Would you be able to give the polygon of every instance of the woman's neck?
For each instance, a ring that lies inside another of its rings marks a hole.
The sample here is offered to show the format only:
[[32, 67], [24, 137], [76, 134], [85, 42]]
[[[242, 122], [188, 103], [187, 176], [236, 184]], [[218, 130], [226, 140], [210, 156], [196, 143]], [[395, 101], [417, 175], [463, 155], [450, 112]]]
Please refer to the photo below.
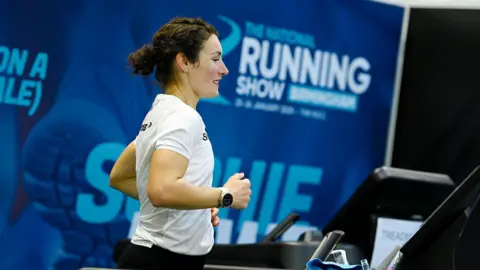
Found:
[[186, 104], [196, 110], [197, 105], [199, 101], [199, 99], [193, 91], [189, 88], [182, 88], [175, 86], [171, 86], [173, 87], [168, 87], [165, 91], [166, 94], [175, 96], [185, 103]]

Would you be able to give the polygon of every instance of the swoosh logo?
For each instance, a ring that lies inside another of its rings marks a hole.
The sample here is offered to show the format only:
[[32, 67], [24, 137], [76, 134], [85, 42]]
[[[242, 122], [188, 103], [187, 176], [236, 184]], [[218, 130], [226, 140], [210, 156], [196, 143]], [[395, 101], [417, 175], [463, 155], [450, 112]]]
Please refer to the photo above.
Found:
[[[224, 16], [220, 15], [217, 18], [222, 21], [229, 25], [231, 29], [230, 34], [221, 40], [223, 51], [224, 58], [228, 55], [239, 45], [241, 41], [242, 33], [240, 26], [234, 21]], [[202, 101], [207, 102], [213, 103], [221, 105], [231, 105], [231, 102], [220, 94], [214, 98], [203, 99]]]
[[224, 16], [220, 15], [219, 14], [218, 19], [226, 23], [231, 27], [231, 33], [223, 39], [222, 38], [221, 42], [223, 49], [223, 53], [225, 57], [229, 54], [240, 44], [241, 40], [242, 32], [241, 34], [241, 29], [237, 23], [230, 19]]

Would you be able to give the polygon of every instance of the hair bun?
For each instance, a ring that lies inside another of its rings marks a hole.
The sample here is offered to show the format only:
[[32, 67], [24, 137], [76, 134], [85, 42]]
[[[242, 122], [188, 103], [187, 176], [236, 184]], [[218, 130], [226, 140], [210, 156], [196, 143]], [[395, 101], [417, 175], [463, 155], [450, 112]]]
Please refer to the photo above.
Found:
[[157, 61], [156, 52], [152, 44], [146, 44], [136, 51], [132, 53], [128, 56], [128, 64], [133, 67], [133, 74], [139, 74], [144, 76], [148, 76], [153, 72]]

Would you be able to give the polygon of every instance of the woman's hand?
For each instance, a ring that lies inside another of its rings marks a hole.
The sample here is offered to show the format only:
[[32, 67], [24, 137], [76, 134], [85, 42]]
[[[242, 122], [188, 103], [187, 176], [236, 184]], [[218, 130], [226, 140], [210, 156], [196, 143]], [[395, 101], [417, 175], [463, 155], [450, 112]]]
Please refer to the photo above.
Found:
[[211, 222], [213, 226], [214, 227], [218, 226], [220, 222], [220, 218], [218, 216], [219, 209], [217, 208], [211, 208]]

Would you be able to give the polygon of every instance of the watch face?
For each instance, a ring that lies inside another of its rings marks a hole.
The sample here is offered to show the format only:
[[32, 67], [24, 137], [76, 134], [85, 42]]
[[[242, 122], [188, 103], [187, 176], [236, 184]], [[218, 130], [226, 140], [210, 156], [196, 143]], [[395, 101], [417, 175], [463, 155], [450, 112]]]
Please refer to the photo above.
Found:
[[230, 207], [233, 202], [233, 196], [230, 194], [228, 193], [224, 195], [223, 200], [223, 207]]

